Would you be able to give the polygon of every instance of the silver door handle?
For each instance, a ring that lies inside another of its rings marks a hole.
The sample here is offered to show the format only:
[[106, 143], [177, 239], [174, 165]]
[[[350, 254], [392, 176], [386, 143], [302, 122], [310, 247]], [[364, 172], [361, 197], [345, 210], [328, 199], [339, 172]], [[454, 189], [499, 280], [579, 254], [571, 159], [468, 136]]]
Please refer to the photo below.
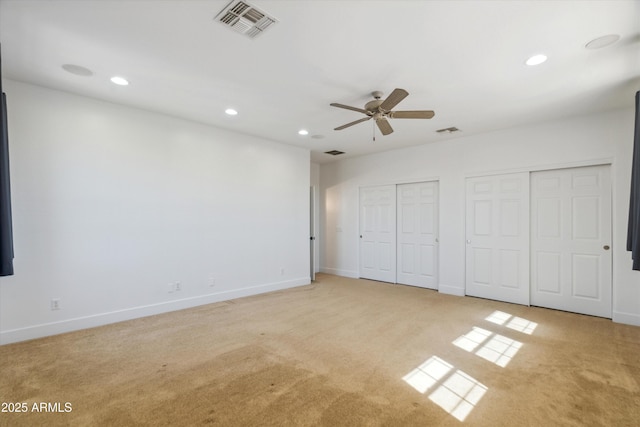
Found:
[[466, 243], [469, 244], [471, 243], [471, 240], [467, 240]]

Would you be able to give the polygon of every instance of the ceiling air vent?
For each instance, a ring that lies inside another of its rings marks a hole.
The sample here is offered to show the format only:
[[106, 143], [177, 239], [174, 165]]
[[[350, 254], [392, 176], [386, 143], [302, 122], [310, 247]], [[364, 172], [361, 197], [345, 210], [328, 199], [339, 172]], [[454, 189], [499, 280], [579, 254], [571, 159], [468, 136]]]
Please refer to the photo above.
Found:
[[449, 134], [459, 132], [461, 131], [456, 127], [450, 127], [448, 128], [440, 129], [435, 132], [439, 133], [444, 134]]
[[268, 15], [251, 5], [243, 1], [232, 0], [223, 10], [216, 15], [215, 19], [219, 22], [229, 27], [235, 31], [245, 35], [251, 38], [254, 38], [261, 34], [270, 26], [278, 20]]
[[328, 151], [324, 153], [327, 154], [328, 154], [336, 156], [337, 155], [344, 154], [344, 152], [336, 150], [331, 150], [333, 151]]

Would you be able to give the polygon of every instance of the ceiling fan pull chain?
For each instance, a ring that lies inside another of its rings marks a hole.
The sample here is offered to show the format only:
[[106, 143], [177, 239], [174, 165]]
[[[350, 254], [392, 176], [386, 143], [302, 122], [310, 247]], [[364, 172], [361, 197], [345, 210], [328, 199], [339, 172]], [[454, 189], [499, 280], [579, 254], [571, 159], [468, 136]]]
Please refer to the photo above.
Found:
[[372, 123], [373, 139], [372, 137], [374, 143], [375, 141], [375, 128], [376, 128], [375, 124], [375, 119]]

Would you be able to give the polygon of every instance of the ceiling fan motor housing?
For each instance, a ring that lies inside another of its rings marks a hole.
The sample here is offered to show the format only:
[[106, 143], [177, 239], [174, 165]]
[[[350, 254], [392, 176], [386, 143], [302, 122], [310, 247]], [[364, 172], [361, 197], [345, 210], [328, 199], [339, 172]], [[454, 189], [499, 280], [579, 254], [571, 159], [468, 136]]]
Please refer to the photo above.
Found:
[[370, 101], [366, 104], [365, 105], [365, 110], [366, 110], [371, 113], [375, 113], [378, 109], [378, 108], [382, 103], [383, 101], [379, 99], [375, 99], [375, 100]]

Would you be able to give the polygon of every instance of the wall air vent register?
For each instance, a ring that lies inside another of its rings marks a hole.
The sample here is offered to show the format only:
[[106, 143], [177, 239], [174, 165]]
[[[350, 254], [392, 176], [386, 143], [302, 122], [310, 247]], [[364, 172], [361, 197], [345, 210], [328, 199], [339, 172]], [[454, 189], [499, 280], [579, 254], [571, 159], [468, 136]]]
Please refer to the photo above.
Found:
[[216, 15], [215, 19], [219, 22], [229, 27], [235, 31], [245, 35], [250, 38], [254, 38], [260, 35], [273, 24], [277, 22], [277, 20], [244, 1], [233, 0], [221, 11]]

